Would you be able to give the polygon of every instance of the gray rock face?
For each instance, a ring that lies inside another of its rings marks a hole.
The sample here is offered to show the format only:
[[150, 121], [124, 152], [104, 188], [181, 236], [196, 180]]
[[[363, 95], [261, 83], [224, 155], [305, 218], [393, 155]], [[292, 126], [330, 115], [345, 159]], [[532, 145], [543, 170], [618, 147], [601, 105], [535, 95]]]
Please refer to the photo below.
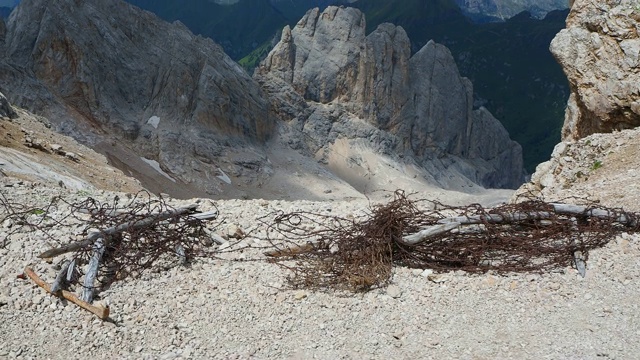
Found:
[[[502, 125], [485, 109], [472, 110], [473, 88], [469, 80], [460, 76], [453, 58], [447, 47], [431, 42], [411, 57], [409, 40], [404, 29], [386, 23], [365, 37], [365, 18], [359, 10], [351, 8], [328, 7], [323, 13], [316, 9], [310, 10], [293, 29], [285, 28], [281, 40], [258, 68], [254, 76], [271, 96], [276, 112], [289, 121], [287, 131], [296, 134], [285, 138], [290, 146], [305, 149], [316, 155], [338, 138], [367, 139], [371, 147], [384, 154], [399, 154], [429, 170], [436, 179], [462, 175], [476, 183], [488, 187], [518, 187], [522, 181], [522, 158], [520, 146], [511, 140]], [[438, 185], [446, 186], [446, 180]]]
[[1, 92], [0, 94], [0, 117], [16, 118], [17, 114], [10, 104], [8, 100], [6, 98]]
[[318, 8], [309, 10], [292, 31], [287, 26], [283, 31], [281, 42], [273, 49], [264, 66], [256, 70], [260, 74], [264, 74], [273, 70], [273, 76], [293, 85], [296, 91], [306, 99], [322, 103], [328, 103], [339, 97], [349, 97], [348, 90], [354, 86], [348, 82], [356, 79], [346, 77], [349, 70], [357, 70], [360, 53], [360, 47], [364, 41], [365, 35], [365, 21], [364, 16], [359, 10], [352, 8], [345, 9], [334, 7], [330, 7], [321, 13]]
[[[66, 120], [73, 119], [75, 124], [90, 124], [99, 135], [103, 132], [113, 133], [146, 157], [158, 160], [164, 169], [186, 182], [206, 182], [206, 169], [221, 166], [218, 162], [237, 146], [250, 149], [263, 143], [271, 136], [275, 123], [265, 96], [259, 86], [211, 40], [192, 35], [181, 23], [167, 24], [153, 15], [118, 0], [91, 1], [55, 0], [24, 0], [14, 11], [7, 25], [5, 62], [0, 80], [4, 87], [17, 90], [11, 92], [12, 100], [19, 105], [43, 111], [64, 130]], [[27, 94], [30, 87], [36, 91], [37, 97]], [[46, 97], [46, 106], [38, 105]]]
[[584, 0], [576, 0], [567, 20], [567, 29], [561, 31], [551, 43], [551, 51], [559, 62], [568, 78], [572, 91], [566, 113], [562, 136], [564, 140], [576, 140], [595, 133], [640, 126], [640, 36], [640, 13], [637, 1], [631, 0], [624, 0], [613, 2], [596, 2]]

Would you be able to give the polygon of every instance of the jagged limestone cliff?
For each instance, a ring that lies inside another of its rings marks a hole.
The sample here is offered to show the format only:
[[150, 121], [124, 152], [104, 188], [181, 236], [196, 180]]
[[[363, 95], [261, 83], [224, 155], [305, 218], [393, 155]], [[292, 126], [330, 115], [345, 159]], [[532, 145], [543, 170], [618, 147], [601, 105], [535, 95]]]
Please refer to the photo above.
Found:
[[439, 186], [457, 190], [479, 189], [478, 184], [490, 187], [517, 187], [523, 173], [520, 148], [485, 109], [472, 109], [472, 86], [468, 80], [460, 77], [448, 49], [432, 42], [412, 57], [408, 38], [403, 29], [387, 24], [365, 37], [365, 19], [358, 10], [330, 7], [324, 12], [310, 11], [293, 30], [285, 30], [282, 41], [253, 80], [212, 41], [192, 34], [180, 23], [169, 24], [122, 1], [24, 0], [8, 20], [4, 51], [0, 56], [0, 88], [13, 103], [49, 117], [58, 130], [70, 134], [106, 154], [114, 165], [150, 184], [162, 180], [153, 191], [180, 191], [181, 195], [269, 197], [287, 196], [295, 188], [301, 191], [297, 198], [341, 192], [344, 196], [400, 187]]
[[281, 116], [286, 119], [294, 119], [291, 128], [300, 130], [303, 134], [292, 138], [313, 140], [303, 141], [317, 157], [324, 157], [336, 138], [367, 140], [368, 145], [384, 154], [399, 154], [415, 160], [417, 164], [428, 169], [440, 185], [448, 186], [448, 179], [462, 176], [486, 187], [518, 187], [522, 180], [522, 159], [520, 146], [511, 140], [501, 124], [485, 109], [473, 109], [473, 87], [469, 80], [460, 76], [450, 52], [445, 46], [430, 42], [411, 57], [409, 40], [403, 28], [384, 23], [369, 35], [365, 37], [365, 17], [358, 9], [330, 7], [321, 13], [317, 8], [309, 11], [292, 30], [287, 27], [283, 30], [282, 39], [256, 71], [255, 77], [265, 87]]
[[8, 69], [0, 75], [1, 85], [16, 104], [43, 113], [57, 123], [58, 128], [95, 142], [112, 138], [123, 141], [140, 155], [160, 162], [163, 168], [182, 181], [206, 188], [212, 193], [218, 192], [214, 183], [220, 173], [218, 169], [232, 161], [227, 154], [240, 148], [245, 150], [244, 161], [265, 161], [259, 149], [270, 136], [275, 120], [268, 111], [269, 106], [259, 86], [211, 40], [194, 35], [180, 23], [169, 24], [146, 12], [118, 0], [90, 1], [54, 0], [24, 0], [15, 10], [8, 22], [5, 62]]

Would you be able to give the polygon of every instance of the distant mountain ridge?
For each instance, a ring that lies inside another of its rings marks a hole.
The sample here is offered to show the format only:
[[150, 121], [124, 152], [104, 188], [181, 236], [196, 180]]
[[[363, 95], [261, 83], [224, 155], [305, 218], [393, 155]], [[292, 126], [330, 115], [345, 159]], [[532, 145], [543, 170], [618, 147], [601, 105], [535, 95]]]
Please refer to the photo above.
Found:
[[569, 0], [455, 0], [456, 4], [470, 17], [475, 20], [483, 22], [494, 21], [504, 21], [524, 11], [531, 13], [536, 18], [542, 19], [550, 12], [556, 10], [564, 10], [569, 8]]

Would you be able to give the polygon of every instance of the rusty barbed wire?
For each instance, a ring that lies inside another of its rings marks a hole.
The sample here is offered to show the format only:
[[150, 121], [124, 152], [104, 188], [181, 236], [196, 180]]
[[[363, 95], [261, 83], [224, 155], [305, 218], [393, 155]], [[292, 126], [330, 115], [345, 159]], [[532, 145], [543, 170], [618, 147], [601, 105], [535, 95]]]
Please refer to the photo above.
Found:
[[[177, 212], [177, 208], [170, 206], [162, 197], [157, 198], [144, 190], [126, 199], [122, 199], [117, 196], [110, 200], [101, 202], [91, 197], [75, 202], [69, 202], [58, 196], [52, 198], [45, 207], [29, 207], [14, 201], [10, 201], [0, 191], [0, 223], [7, 221], [11, 225], [10, 232], [1, 245], [6, 246], [12, 233], [25, 232], [25, 227], [31, 230], [38, 230], [50, 247], [60, 247], [78, 242], [77, 238], [87, 238], [91, 233], [99, 232], [104, 249], [99, 269], [99, 281], [104, 285], [116, 280], [139, 275], [145, 270], [153, 268], [165, 269], [178, 263], [185, 263], [197, 257], [215, 257], [217, 250], [210, 247], [211, 240], [204, 222], [191, 216], [194, 211]], [[69, 254], [76, 263], [74, 270], [74, 278], [78, 279], [84, 274], [81, 265], [88, 263], [95, 250], [95, 242], [90, 242]], [[55, 237], [50, 229], [68, 229], [81, 227], [80, 231], [68, 231], [66, 237]], [[55, 212], [55, 218], [52, 214], [64, 204], [65, 210]], [[109, 234], [108, 229], [119, 229]], [[159, 213], [168, 216], [158, 217]]]
[[[287, 213], [281, 211], [259, 218], [261, 224], [224, 248], [211, 247], [210, 232], [201, 220], [191, 217], [188, 212], [140, 224], [154, 215], [177, 211], [161, 198], [157, 198], [146, 192], [139, 193], [126, 200], [115, 197], [111, 200], [102, 202], [90, 197], [74, 203], [55, 196], [46, 206], [32, 208], [10, 201], [0, 192], [0, 223], [11, 222], [10, 233], [22, 231], [27, 227], [39, 230], [44, 234], [48, 243], [63, 246], [96, 232], [102, 233], [105, 249], [100, 267], [100, 281], [105, 284], [131, 276], [136, 276], [151, 268], [162, 269], [200, 257], [218, 258], [221, 253], [242, 252], [246, 250], [268, 250], [274, 258], [268, 260], [289, 271], [289, 284], [295, 288], [336, 289], [360, 292], [387, 285], [390, 281], [395, 266], [444, 271], [462, 270], [468, 272], [543, 272], [574, 265], [576, 251], [587, 261], [590, 250], [604, 246], [620, 231], [637, 232], [640, 215], [591, 203], [588, 210], [602, 210], [611, 216], [600, 217], [587, 214], [557, 214], [550, 203], [534, 199], [487, 209], [478, 204], [456, 207], [424, 199], [413, 200], [402, 191], [395, 191], [393, 200], [385, 204], [369, 206], [360, 217], [345, 217], [302, 211]], [[418, 244], [409, 245], [402, 239], [423, 229], [435, 226], [452, 217], [475, 219], [475, 223], [431, 236]], [[77, 248], [71, 255], [79, 265], [87, 263], [95, 250], [94, 243]], [[49, 232], [50, 227], [82, 227], [77, 237], [57, 238]], [[492, 216], [510, 217], [515, 214], [547, 214], [543, 217], [525, 216], [506, 223], [492, 221]], [[228, 261], [264, 261], [264, 258], [245, 257]], [[624, 226], [615, 219], [625, 216], [633, 226]], [[53, 214], [53, 210], [64, 205], [69, 209]], [[106, 229], [120, 227], [120, 231], [107, 233]], [[83, 275], [78, 265], [75, 279]]]
[[[638, 227], [624, 227], [614, 220], [623, 214], [638, 221], [639, 215], [592, 204], [589, 209], [601, 209], [609, 212], [612, 217], [594, 217], [587, 214], [565, 215], [555, 213], [552, 204], [533, 199], [515, 204], [507, 204], [488, 209], [476, 204], [463, 207], [448, 206], [428, 200], [411, 200], [401, 191], [396, 191], [394, 200], [386, 204], [371, 207], [369, 214], [360, 219], [347, 219], [307, 212], [280, 213], [270, 224], [263, 220], [272, 231], [267, 231], [267, 239], [276, 250], [271, 252], [272, 262], [290, 271], [289, 284], [295, 288], [330, 289], [365, 291], [389, 284], [394, 266], [445, 271], [461, 270], [474, 273], [492, 271], [497, 273], [518, 272], [541, 272], [564, 268], [574, 264], [576, 252], [580, 252], [583, 261], [587, 262], [589, 251], [604, 246], [620, 231], [636, 232]], [[402, 241], [403, 237], [417, 232], [424, 227], [433, 226], [450, 217], [484, 219], [477, 224], [432, 236], [420, 243], [409, 245]], [[489, 222], [492, 214], [506, 216], [518, 214], [549, 214], [542, 219], [531, 216], [506, 223]], [[278, 234], [286, 241], [281, 241], [270, 233]]]

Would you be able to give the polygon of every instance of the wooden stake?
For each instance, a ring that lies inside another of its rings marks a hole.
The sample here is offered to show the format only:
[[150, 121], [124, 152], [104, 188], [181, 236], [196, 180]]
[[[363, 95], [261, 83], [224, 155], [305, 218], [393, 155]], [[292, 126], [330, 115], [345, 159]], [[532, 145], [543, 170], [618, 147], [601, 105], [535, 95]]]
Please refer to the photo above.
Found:
[[66, 261], [64, 265], [59, 272], [54, 282], [51, 286], [50, 292], [55, 293], [62, 289], [68, 282], [67, 281], [70, 266], [71, 266], [72, 262], [68, 261]]
[[99, 265], [105, 250], [104, 240], [100, 238], [95, 242], [92, 256], [86, 270], [85, 274], [84, 287], [81, 299], [87, 303], [91, 303], [93, 299], [95, 288], [95, 281], [97, 277]]
[[87, 310], [96, 315], [103, 320], [107, 319], [109, 316], [109, 307], [100, 306], [96, 306], [88, 303], [80, 299], [74, 294], [66, 290], [62, 290], [56, 293], [51, 293], [49, 285], [37, 276], [37, 275], [33, 270], [26, 266], [24, 273], [26, 275], [39, 286], [49, 293], [67, 300], [86, 310]]

